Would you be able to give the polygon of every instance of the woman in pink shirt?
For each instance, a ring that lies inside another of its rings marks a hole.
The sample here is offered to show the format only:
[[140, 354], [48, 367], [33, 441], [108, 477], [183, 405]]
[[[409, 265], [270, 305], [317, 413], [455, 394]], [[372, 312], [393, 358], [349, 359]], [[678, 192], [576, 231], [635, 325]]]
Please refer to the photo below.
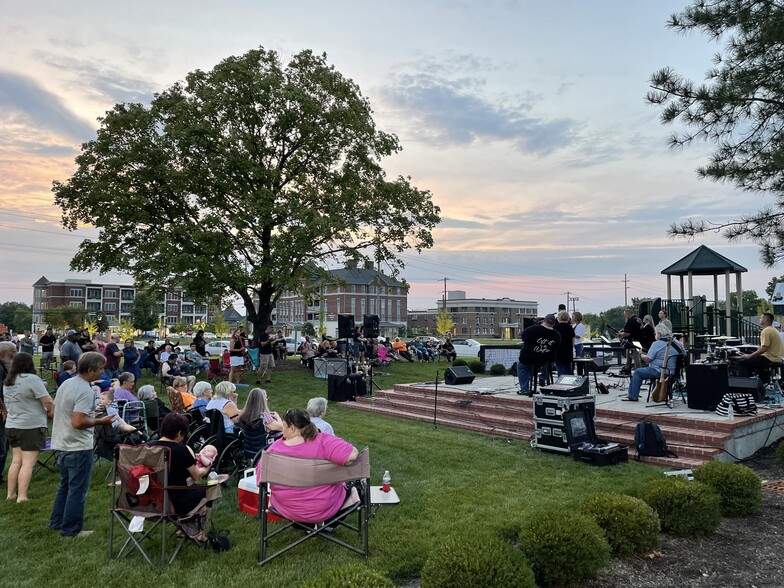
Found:
[[[289, 409], [283, 417], [283, 438], [276, 441], [269, 447], [268, 451], [296, 457], [316, 459], [325, 459], [340, 465], [351, 465], [358, 457], [358, 450], [349, 443], [333, 435], [319, 433], [318, 428], [311, 421], [308, 413], [300, 409]], [[349, 488], [343, 483], [303, 488], [296, 488], [270, 484], [270, 500], [272, 507], [287, 519], [305, 523], [314, 523], [323, 521], [334, 515], [341, 507], [349, 496]], [[257, 466], [257, 480], [260, 475], [261, 460]]]

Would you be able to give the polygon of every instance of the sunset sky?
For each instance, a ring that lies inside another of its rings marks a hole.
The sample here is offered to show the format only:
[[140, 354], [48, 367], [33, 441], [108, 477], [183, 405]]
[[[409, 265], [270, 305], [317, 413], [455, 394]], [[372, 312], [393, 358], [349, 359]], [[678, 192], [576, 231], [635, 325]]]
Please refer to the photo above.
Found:
[[[696, 144], [680, 152], [667, 149], [667, 136], [675, 129], [659, 124], [659, 110], [644, 103], [650, 74], [666, 65], [695, 80], [702, 80], [718, 47], [702, 35], [683, 36], [665, 28], [668, 15], [686, 6], [686, 0], [506, 1], [291, 2], [243, 1], [30, 2], [3, 0], [0, 6], [0, 193], [3, 299], [32, 302], [32, 285], [42, 274], [55, 281], [69, 277], [68, 264], [80, 240], [98, 231], [63, 232], [50, 190], [53, 179], [67, 180], [80, 144], [95, 136], [96, 119], [118, 102], [146, 101], [195, 69], [210, 69], [222, 59], [262, 45], [287, 57], [305, 48], [327, 53], [329, 61], [358, 84], [373, 106], [378, 127], [398, 135], [404, 151], [384, 163], [390, 176], [409, 174], [417, 187], [430, 190], [445, 219], [435, 233], [435, 248], [420, 255], [405, 253], [410, 309], [433, 308], [447, 276], [449, 289], [464, 289], [469, 296], [539, 301], [541, 312], [549, 312], [571, 292], [582, 312], [597, 312], [624, 302], [624, 274], [628, 275], [629, 297], [666, 296], [666, 280], [659, 272], [703, 242], [748, 268], [743, 287], [762, 293], [769, 279], [783, 270], [763, 268], [754, 244], [728, 244], [715, 234], [692, 243], [666, 237], [668, 223], [693, 216], [722, 221], [759, 208], [766, 199], [696, 178], [695, 168], [706, 160], [711, 145]], [[695, 289], [711, 298], [712, 281], [696, 280]], [[102, 279], [117, 282], [130, 280], [115, 274]]]

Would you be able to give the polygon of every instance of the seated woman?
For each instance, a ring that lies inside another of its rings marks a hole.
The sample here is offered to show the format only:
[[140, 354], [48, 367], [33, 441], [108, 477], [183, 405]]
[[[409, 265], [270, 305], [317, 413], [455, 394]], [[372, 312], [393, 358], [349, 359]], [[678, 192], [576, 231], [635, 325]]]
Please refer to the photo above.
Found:
[[307, 406], [307, 411], [311, 417], [311, 421], [316, 425], [320, 432], [334, 435], [334, 429], [330, 424], [323, 420], [327, 410], [328, 403], [326, 398], [320, 397], [314, 397], [309, 400]]
[[158, 431], [160, 427], [160, 418], [168, 414], [169, 410], [157, 397], [157, 393], [154, 386], [150, 385], [144, 385], [137, 392], [138, 399], [144, 403], [147, 422], [147, 426], [150, 431]]
[[235, 403], [237, 399], [236, 388], [234, 384], [228, 381], [224, 381], [219, 383], [215, 386], [213, 398], [206, 404], [205, 411], [216, 409], [222, 412], [224, 421], [224, 430], [228, 433], [234, 431], [234, 424], [239, 416], [239, 410]]
[[[184, 415], [169, 413], [162, 421], [160, 431], [160, 438], [156, 441], [150, 442], [149, 446], [161, 446], [170, 448], [169, 485], [183, 488], [171, 491], [169, 495], [176, 514], [183, 515], [189, 513], [205, 498], [206, 492], [205, 488], [187, 487], [188, 477], [195, 481], [207, 475], [210, 468], [206, 466], [199, 466], [192, 449], [183, 442], [188, 435], [189, 421]], [[196, 540], [204, 540], [203, 536], [195, 536]]]
[[190, 408], [200, 408], [202, 413], [204, 413], [209, 402], [212, 398], [213, 393], [212, 386], [208, 381], [201, 381], [196, 383], [193, 389], [193, 394], [196, 399]]
[[[351, 465], [358, 457], [358, 450], [349, 443], [333, 435], [321, 434], [311, 420], [307, 412], [300, 409], [289, 409], [283, 417], [283, 438], [276, 441], [269, 447], [268, 452], [306, 458], [325, 459], [339, 465]], [[304, 523], [315, 523], [324, 521], [337, 513], [351, 495], [350, 488], [346, 484], [340, 483], [313, 487], [297, 488], [270, 484], [270, 505], [287, 519]], [[256, 474], [258, 480], [260, 476], [261, 460], [258, 462]]]
[[182, 399], [184, 407], [186, 411], [192, 408], [192, 406], [196, 399], [195, 396], [188, 392], [187, 379], [181, 375], [173, 379], [172, 385], [170, 388], [179, 393]]
[[242, 427], [243, 450], [246, 457], [253, 458], [259, 451], [265, 447], [268, 433], [281, 432], [284, 425], [277, 413], [269, 410], [266, 391], [260, 388], [253, 388], [249, 393], [245, 405], [236, 422]]
[[169, 381], [180, 377], [185, 380], [188, 393], [192, 390], [197, 378], [191, 375], [185, 376], [181, 370], [178, 362], [178, 358], [177, 354], [173, 353], [168, 356], [168, 359], [161, 364], [161, 376], [164, 381]]

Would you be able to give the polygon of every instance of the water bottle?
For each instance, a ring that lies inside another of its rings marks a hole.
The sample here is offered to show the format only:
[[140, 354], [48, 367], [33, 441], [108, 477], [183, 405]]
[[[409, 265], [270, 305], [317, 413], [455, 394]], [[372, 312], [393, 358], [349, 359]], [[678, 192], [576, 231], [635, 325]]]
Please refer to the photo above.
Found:
[[390, 476], [389, 471], [385, 471], [382, 478], [382, 491], [385, 492], [389, 492], [391, 488], [390, 484], [391, 480]]
[[728, 420], [734, 420], [734, 409], [733, 404], [730, 403], [727, 410], [727, 416]]

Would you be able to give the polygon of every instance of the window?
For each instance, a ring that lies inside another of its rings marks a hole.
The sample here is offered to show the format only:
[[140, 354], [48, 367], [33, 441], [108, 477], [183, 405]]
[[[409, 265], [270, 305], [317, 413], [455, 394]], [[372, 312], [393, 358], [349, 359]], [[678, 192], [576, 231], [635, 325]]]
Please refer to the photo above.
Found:
[[82, 308], [83, 306], [81, 302], [70, 302], [69, 305], [71, 307], [78, 308]]
[[177, 320], [177, 317], [171, 316], [167, 316], [165, 322], [170, 325], [173, 324], [175, 324]]
[[104, 293], [104, 298], [108, 298], [113, 299], [118, 297], [118, 291], [113, 289], [109, 290], [105, 290]]
[[100, 302], [88, 302], [86, 307], [88, 311], [93, 313], [98, 312], [100, 311], [101, 307]]
[[116, 303], [112, 302], [108, 302], [104, 304], [104, 310], [107, 311], [112, 311], [112, 312], [116, 310]]
[[120, 307], [120, 311], [124, 313], [128, 313], [131, 312], [132, 307], [132, 303], [122, 303]]
[[167, 304], [166, 307], [166, 311], [169, 312], [177, 312], [178, 310], [178, 305], [176, 304]]
[[350, 311], [352, 315], [356, 315], [356, 298], [352, 297], [350, 300]]
[[[361, 315], [365, 315], [366, 313], [366, 300], [365, 298], [361, 298], [360, 303], [360, 309]], [[364, 285], [362, 288], [364, 289]]]
[[192, 304], [184, 304], [182, 308], [182, 312], [185, 314], [193, 314], [194, 310], [194, 305]]
[[366, 284], [365, 286], [364, 284], [360, 286], [360, 291], [361, 293], [365, 293], [366, 291]]
[[396, 302], [396, 319], [399, 320], [401, 319], [401, 301], [398, 299]]
[[87, 288], [87, 298], [90, 299], [100, 299], [101, 297], [101, 289], [99, 288]]
[[[462, 320], [462, 324], [467, 324], [467, 317], [463, 317]], [[464, 334], [465, 333], [465, 329], [463, 329]]]
[[123, 289], [121, 292], [121, 299], [124, 300], [133, 300], [134, 296], [134, 292], [133, 290]]
[[409, 317], [412, 322], [416, 322], [418, 318], [417, 315], [413, 314], [415, 315], [409, 315]]
[[351, 293], [356, 293], [356, 286], [355, 284], [351, 284]]
[[71, 288], [70, 290], [70, 294], [68, 294], [72, 297], [82, 297], [84, 291], [80, 288]]

